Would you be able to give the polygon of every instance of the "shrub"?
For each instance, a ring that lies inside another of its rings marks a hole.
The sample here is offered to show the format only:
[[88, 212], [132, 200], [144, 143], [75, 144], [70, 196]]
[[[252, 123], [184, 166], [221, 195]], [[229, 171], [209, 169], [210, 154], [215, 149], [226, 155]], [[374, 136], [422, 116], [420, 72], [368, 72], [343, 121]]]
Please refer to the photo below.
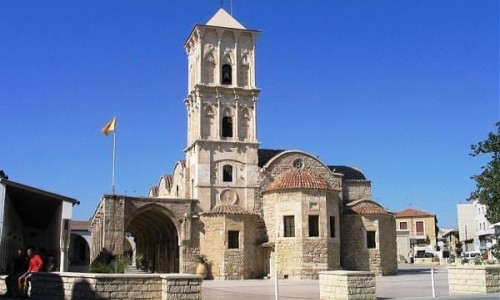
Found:
[[480, 257], [476, 257], [474, 260], [474, 264], [477, 265], [482, 265], [482, 261]]
[[101, 262], [97, 260], [96, 260], [90, 264], [89, 268], [89, 272], [92, 273], [125, 273], [125, 270], [128, 264], [130, 263], [128, 258], [125, 257], [117, 260], [112, 260], [109, 264]]
[[440, 262], [440, 258], [438, 256], [434, 256], [432, 259], [432, 262]]
[[462, 264], [467, 264], [469, 261], [469, 259], [465, 258], [464, 257], [461, 261]]
[[202, 264], [208, 264], [208, 260], [205, 255], [199, 255], [198, 258], [198, 262]]
[[106, 264], [96, 261], [95, 261], [91, 263], [89, 267], [89, 272], [92, 273], [115, 273], [114, 270], [114, 268], [110, 265]]
[[126, 257], [119, 259], [104, 247], [100, 252], [93, 262], [89, 266], [89, 272], [94, 273], [124, 273], [126, 265], [129, 261], [128, 257]]

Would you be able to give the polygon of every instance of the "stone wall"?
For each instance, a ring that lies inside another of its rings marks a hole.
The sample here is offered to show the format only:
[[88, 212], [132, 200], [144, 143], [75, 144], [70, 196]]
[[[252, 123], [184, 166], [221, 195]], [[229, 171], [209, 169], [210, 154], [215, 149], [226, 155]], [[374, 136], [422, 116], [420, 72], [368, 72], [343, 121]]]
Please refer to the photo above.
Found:
[[496, 293], [500, 292], [500, 266], [486, 266], [450, 266], [448, 269], [448, 275], [449, 291], [450, 295], [463, 294], [475, 294]]
[[201, 299], [201, 286], [202, 280], [200, 276], [184, 274], [101, 274], [76, 273], [35, 273], [32, 278], [31, 299], [52, 300], [69, 300], [74, 299], [83, 300], [106, 299], [113, 300], [132, 299], [139, 300], [194, 299]]
[[314, 173], [319, 175], [328, 181], [332, 189], [338, 192], [342, 192], [341, 183], [341, 175], [333, 173], [320, 161], [315, 157], [307, 153], [300, 151], [292, 151], [286, 151], [274, 157], [262, 170], [260, 174], [259, 183], [262, 192], [277, 176], [294, 167], [293, 166], [293, 162], [298, 159], [302, 160], [304, 164], [304, 170]]
[[343, 200], [347, 202], [352, 201], [363, 199], [371, 199], [371, 182], [367, 180], [344, 180], [342, 184], [342, 188]]
[[[226, 280], [243, 279], [262, 278], [265, 274], [264, 265], [266, 261], [264, 254], [264, 249], [258, 246], [258, 241], [260, 236], [255, 225], [259, 217], [252, 214], [226, 214], [214, 215], [208, 214], [201, 216], [200, 220], [203, 224], [203, 229], [200, 235], [200, 254], [205, 255], [209, 262], [209, 278]], [[234, 249], [228, 249], [228, 231], [239, 231], [239, 247]]]
[[398, 269], [397, 263], [397, 245], [396, 241], [395, 218], [391, 213], [386, 215], [377, 215], [378, 225], [378, 247], [380, 255], [380, 266], [379, 264], [380, 272], [376, 274], [386, 275], [391, 275], [396, 274]]
[[[339, 201], [335, 194], [322, 191], [305, 191], [272, 192], [264, 194], [264, 216], [269, 236], [269, 241], [275, 244], [275, 255], [277, 271], [280, 278], [312, 279], [317, 279], [319, 271], [336, 269], [340, 268], [340, 246], [338, 233], [331, 235], [330, 230], [330, 217], [333, 217], [335, 231], [338, 232], [339, 212]], [[293, 216], [295, 224], [294, 236], [290, 237], [284, 237], [284, 216]], [[309, 237], [308, 217], [311, 215], [319, 217], [318, 236]]]
[[7, 290], [7, 286], [5, 280], [7, 276], [8, 275], [1, 275], [0, 278], [0, 294], [5, 294]]
[[355, 271], [324, 271], [319, 273], [320, 295], [320, 299], [324, 300], [329, 299], [341, 300], [346, 299], [360, 299], [367, 300], [376, 299], [376, 285], [375, 274], [371, 272]]
[[[369, 271], [375, 272], [378, 275], [389, 275], [397, 273], [397, 263], [395, 223], [393, 215], [364, 215], [350, 214], [348, 215], [342, 215], [341, 224], [341, 264], [343, 268], [348, 270]], [[371, 249], [367, 248], [367, 241], [366, 232], [370, 230], [376, 231], [376, 247]]]

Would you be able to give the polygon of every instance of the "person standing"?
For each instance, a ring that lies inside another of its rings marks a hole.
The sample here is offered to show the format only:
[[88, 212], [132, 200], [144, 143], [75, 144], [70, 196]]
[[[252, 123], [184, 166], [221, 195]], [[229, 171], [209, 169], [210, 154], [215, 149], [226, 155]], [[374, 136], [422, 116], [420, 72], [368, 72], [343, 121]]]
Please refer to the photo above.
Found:
[[18, 289], [20, 297], [26, 297], [28, 294], [29, 282], [31, 277], [33, 273], [40, 272], [43, 267], [43, 261], [41, 257], [35, 251], [34, 246], [27, 249], [27, 253], [29, 260], [29, 266], [27, 271], [19, 277], [18, 282]]

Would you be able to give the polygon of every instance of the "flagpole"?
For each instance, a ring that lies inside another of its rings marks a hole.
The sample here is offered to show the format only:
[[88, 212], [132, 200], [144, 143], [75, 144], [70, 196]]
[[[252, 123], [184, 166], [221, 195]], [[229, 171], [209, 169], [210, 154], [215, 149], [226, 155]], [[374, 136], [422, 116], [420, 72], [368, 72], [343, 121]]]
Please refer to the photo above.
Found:
[[116, 133], [117, 132], [113, 131], [113, 146], [112, 163], [112, 193], [114, 196], [115, 192], [115, 166], [116, 148]]

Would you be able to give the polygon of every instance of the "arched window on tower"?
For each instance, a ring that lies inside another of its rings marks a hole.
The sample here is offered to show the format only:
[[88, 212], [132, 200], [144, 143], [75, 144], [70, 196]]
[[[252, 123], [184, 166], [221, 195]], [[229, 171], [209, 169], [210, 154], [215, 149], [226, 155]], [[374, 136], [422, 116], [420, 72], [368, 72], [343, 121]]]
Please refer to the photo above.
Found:
[[233, 121], [231, 116], [224, 116], [222, 120], [222, 137], [233, 137]]
[[233, 167], [230, 165], [224, 165], [223, 168], [223, 182], [232, 182], [233, 176]]
[[228, 85], [232, 84], [232, 68], [230, 64], [224, 64], [222, 67], [222, 84]]

